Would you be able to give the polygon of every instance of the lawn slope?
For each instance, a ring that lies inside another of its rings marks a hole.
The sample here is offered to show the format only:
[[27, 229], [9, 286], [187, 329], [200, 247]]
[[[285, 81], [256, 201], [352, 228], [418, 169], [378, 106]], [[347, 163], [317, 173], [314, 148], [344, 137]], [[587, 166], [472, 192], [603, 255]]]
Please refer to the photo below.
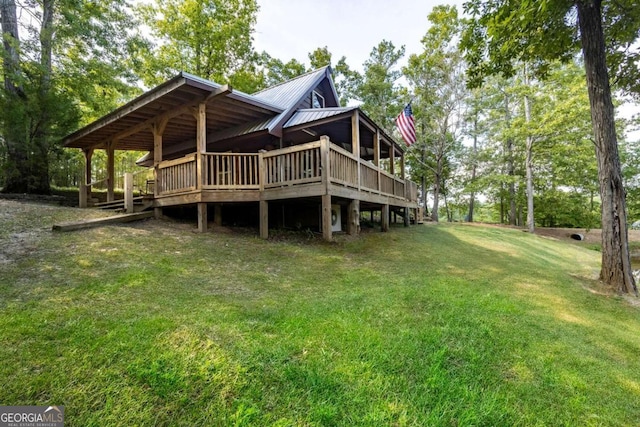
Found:
[[394, 228], [388, 233], [373, 232], [331, 244], [299, 238], [263, 241], [250, 232], [194, 234], [192, 226], [159, 220], [62, 234], [46, 231], [52, 223], [91, 212], [3, 201], [0, 217], [0, 239], [17, 247], [0, 257], [0, 405], [64, 404], [68, 425], [280, 425], [447, 425], [637, 425], [640, 415], [640, 310], [621, 298], [597, 292], [598, 252], [513, 230], [475, 226], [430, 225]]

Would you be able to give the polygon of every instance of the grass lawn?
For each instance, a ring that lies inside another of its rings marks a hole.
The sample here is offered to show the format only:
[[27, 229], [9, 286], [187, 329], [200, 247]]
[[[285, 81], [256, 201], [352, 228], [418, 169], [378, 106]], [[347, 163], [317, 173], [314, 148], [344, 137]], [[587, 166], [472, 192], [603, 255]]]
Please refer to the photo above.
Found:
[[488, 227], [443, 224], [393, 228], [389, 233], [372, 232], [330, 244], [301, 237], [262, 241], [252, 232], [194, 234], [195, 225], [152, 220], [131, 225], [55, 234], [48, 231], [53, 223], [100, 213], [0, 200], [0, 266], [0, 405], [64, 405], [68, 426], [149, 425], [210, 425], [343, 426], [350, 425], [537, 426], [639, 425], [640, 421], [640, 308], [623, 298], [602, 293], [596, 281], [599, 252], [513, 230]]

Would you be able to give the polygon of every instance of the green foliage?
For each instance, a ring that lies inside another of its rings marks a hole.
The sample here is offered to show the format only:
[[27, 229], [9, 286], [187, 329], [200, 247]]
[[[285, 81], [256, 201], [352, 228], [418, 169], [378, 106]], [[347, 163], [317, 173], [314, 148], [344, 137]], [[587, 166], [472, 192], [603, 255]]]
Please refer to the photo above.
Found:
[[[58, 0], [60, 1], [39, 3], [29, 2], [18, 5], [20, 13], [35, 18], [23, 22], [22, 40], [12, 40], [19, 53], [18, 69], [10, 77], [19, 90], [17, 95], [4, 91], [0, 94], [0, 102], [7, 113], [0, 116], [3, 135], [0, 142], [6, 155], [0, 167], [6, 191], [49, 193], [49, 172], [66, 166], [56, 162], [61, 156], [60, 140], [82, 123], [86, 123], [108, 112], [137, 92], [129, 83], [135, 78], [127, 69], [125, 58], [130, 56], [132, 46], [141, 41], [132, 28], [136, 28], [135, 21], [129, 14], [125, 1], [105, 1]], [[49, 16], [48, 25], [40, 25], [45, 16]]]
[[258, 8], [255, 0], [188, 0], [184, 1], [168, 0], [156, 0], [151, 4], [145, 4], [138, 7], [145, 23], [150, 27], [154, 43], [140, 50], [141, 59], [136, 70], [147, 86], [156, 86], [181, 71], [185, 71], [221, 83], [228, 82], [237, 89], [252, 92], [262, 84], [258, 74], [254, 72], [257, 58], [253, 50], [251, 38]]
[[5, 405], [58, 402], [68, 407], [69, 425], [502, 425], [634, 425], [639, 418], [640, 336], [628, 332], [640, 329], [640, 311], [622, 298], [602, 296], [594, 278], [600, 254], [582, 247], [496, 227], [427, 225], [370, 233], [338, 243], [266, 241], [241, 233], [190, 233], [195, 225], [154, 220], [127, 226], [113, 226], [60, 235], [41, 231], [53, 223], [102, 213], [4, 201], [0, 218], [0, 237], [10, 243], [22, 238], [18, 255], [2, 246], [0, 253], [11, 260], [0, 271], [0, 374], [4, 379], [0, 399]]
[[424, 51], [418, 55], [412, 54], [403, 72], [411, 86], [414, 96], [412, 105], [416, 124], [417, 143], [408, 150], [408, 158], [413, 177], [427, 180], [434, 183], [434, 220], [438, 219], [438, 197], [441, 193], [447, 197], [447, 180], [455, 169], [454, 162], [460, 157], [462, 148], [461, 141], [464, 117], [462, 113], [465, 99], [468, 95], [465, 85], [463, 59], [458, 49], [457, 42], [461, 27], [456, 8], [449, 6], [436, 6], [428, 17], [432, 25], [422, 40]]
[[397, 63], [404, 55], [405, 50], [404, 45], [397, 49], [391, 41], [384, 40], [370, 51], [370, 56], [363, 65], [364, 70], [363, 75], [355, 72], [350, 76], [353, 81], [351, 86], [355, 99], [361, 102], [360, 108], [375, 122], [391, 135], [395, 127], [394, 119], [404, 106], [400, 91], [397, 82], [402, 74], [401, 70], [397, 69]]

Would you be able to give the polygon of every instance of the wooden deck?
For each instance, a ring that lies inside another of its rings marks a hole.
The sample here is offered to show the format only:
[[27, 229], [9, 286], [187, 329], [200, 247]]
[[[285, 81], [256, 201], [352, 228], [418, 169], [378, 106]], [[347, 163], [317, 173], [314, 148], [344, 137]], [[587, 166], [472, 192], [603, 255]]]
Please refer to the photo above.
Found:
[[157, 208], [197, 203], [253, 202], [324, 196], [329, 195], [342, 198], [377, 204], [417, 209], [417, 185], [413, 182], [391, 174], [369, 161], [364, 160], [332, 143], [324, 137], [317, 141], [262, 153], [192, 153], [182, 158], [159, 163], [156, 168], [156, 192], [153, 206]]

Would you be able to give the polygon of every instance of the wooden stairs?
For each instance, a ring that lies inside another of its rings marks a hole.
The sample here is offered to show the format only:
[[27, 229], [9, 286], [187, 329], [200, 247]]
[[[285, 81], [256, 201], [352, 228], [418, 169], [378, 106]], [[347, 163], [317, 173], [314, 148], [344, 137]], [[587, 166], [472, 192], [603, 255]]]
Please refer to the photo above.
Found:
[[[152, 207], [153, 203], [153, 196], [138, 196], [133, 198], [134, 212], [142, 212]], [[124, 199], [119, 199], [107, 202], [94, 203], [93, 206], [94, 207], [105, 210], [112, 210], [118, 212], [124, 212]]]

